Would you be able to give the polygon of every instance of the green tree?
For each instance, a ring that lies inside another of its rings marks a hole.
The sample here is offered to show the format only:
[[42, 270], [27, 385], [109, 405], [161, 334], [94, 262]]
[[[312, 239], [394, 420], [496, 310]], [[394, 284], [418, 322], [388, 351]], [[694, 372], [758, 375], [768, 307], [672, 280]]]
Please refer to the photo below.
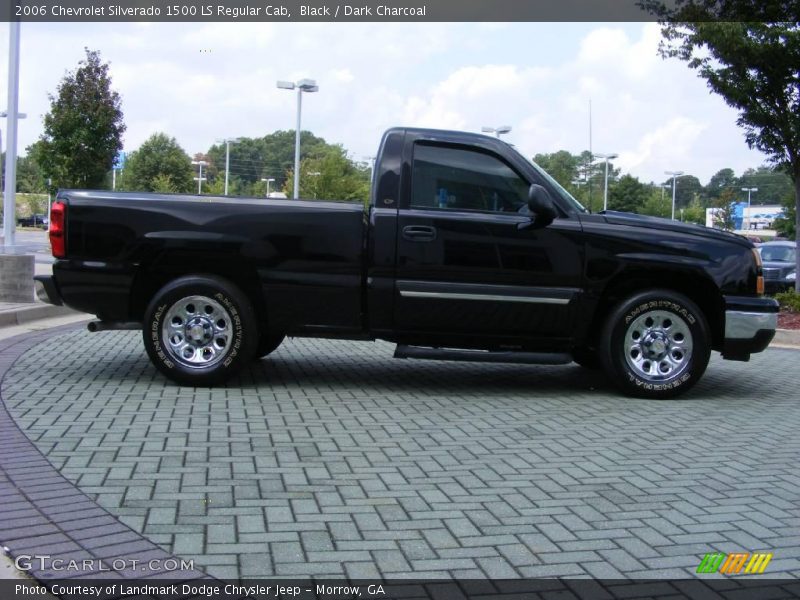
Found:
[[17, 212], [18, 216], [29, 216], [35, 214], [47, 214], [48, 208], [48, 200], [46, 195], [29, 193], [24, 193], [17, 196], [18, 201]]
[[101, 62], [99, 52], [87, 50], [85, 59], [80, 62], [77, 69], [66, 74], [59, 85], [56, 96], [50, 95], [51, 108], [44, 120], [44, 131], [38, 143], [29, 148], [29, 153], [40, 166], [45, 176], [53, 178], [54, 185], [62, 188], [71, 187], [94, 188], [102, 185], [117, 153], [122, 147], [122, 135], [125, 130], [121, 108], [121, 100], [117, 92], [112, 90], [108, 64]]
[[[794, 181], [795, 231], [800, 230], [800, 111], [800, 30], [795, 3], [758, 2], [754, 0], [722, 3], [679, 0], [673, 8], [658, 0], [643, 0], [643, 6], [663, 19], [661, 56], [682, 59], [705, 80], [712, 91], [722, 96], [726, 103], [738, 111], [737, 124], [743, 128], [747, 144], [767, 154], [773, 164], [781, 166]], [[795, 288], [800, 293], [800, 277]], [[797, 267], [800, 272], [800, 252]]]
[[549, 154], [538, 154], [534, 156], [533, 161], [543, 169], [559, 183], [565, 190], [574, 187], [572, 182], [578, 178], [578, 169], [580, 162], [580, 157], [573, 155], [564, 149], [557, 152]]
[[40, 166], [33, 156], [22, 156], [17, 159], [17, 191], [23, 193], [46, 193], [46, 180]]
[[653, 188], [645, 200], [640, 210], [640, 214], [658, 217], [667, 218], [671, 217], [671, 198], [667, 198], [660, 188]]
[[609, 189], [609, 194], [608, 209], [636, 213], [642, 208], [649, 196], [647, 186], [643, 184], [636, 178], [626, 173]]
[[[276, 131], [261, 138], [239, 138], [238, 142], [230, 144], [230, 155], [229, 182], [237, 182], [238, 192], [254, 194], [262, 178], [274, 178], [275, 182], [271, 183], [271, 190], [279, 190], [285, 186], [287, 174], [293, 167], [294, 161], [295, 135], [294, 130]], [[224, 178], [226, 157], [226, 145], [221, 143], [211, 147], [206, 155], [210, 165], [209, 184], [219, 177]], [[302, 160], [316, 156], [325, 149], [332, 146], [322, 139], [307, 131], [301, 131], [300, 155]]]
[[[781, 169], [768, 166], [762, 166], [755, 169], [747, 169], [737, 182], [738, 192], [742, 187], [757, 188], [759, 192], [753, 192], [751, 201], [753, 205], [768, 204], [779, 204], [786, 195], [793, 193], [793, 185], [790, 177]], [[741, 192], [741, 198], [746, 201], [747, 192]]]
[[[594, 161], [591, 153], [587, 150], [578, 155], [573, 155], [567, 151], [562, 150], [554, 153], [537, 154], [532, 160], [546, 171], [563, 187], [591, 211], [602, 210], [605, 172], [605, 163]], [[620, 170], [614, 167], [610, 161], [608, 175], [610, 188], [619, 176]]]
[[706, 221], [705, 215], [706, 211], [700, 200], [696, 199], [691, 202], [687, 207], [681, 210], [680, 215], [683, 222], [699, 224], [700, 225], [704, 225]]
[[718, 198], [724, 189], [736, 187], [737, 179], [733, 170], [729, 168], [723, 168], [713, 175], [705, 188], [705, 194], [710, 199], [714, 199]]
[[734, 204], [736, 201], [736, 193], [732, 187], [726, 187], [721, 192], [718, 197], [713, 200], [711, 204], [713, 211], [712, 223], [714, 227], [730, 231], [734, 230]]
[[[194, 174], [190, 158], [174, 138], [170, 137], [163, 133], [156, 133], [146, 140], [139, 149], [129, 154], [123, 173], [119, 179], [119, 189], [147, 191], [171, 191], [183, 193], [191, 192], [195, 184], [193, 180]], [[166, 185], [170, 189], [163, 189]]]
[[[330, 200], [363, 200], [369, 197], [369, 167], [361, 163], [357, 163], [349, 159], [344, 149], [340, 146], [330, 146], [316, 156], [308, 158], [301, 162], [300, 179], [300, 197]], [[286, 195], [291, 197], [293, 190], [293, 174], [290, 170], [285, 188]]]
[[781, 235], [789, 239], [797, 239], [796, 230], [797, 217], [796, 214], [797, 209], [793, 197], [787, 196], [783, 202], [784, 207], [783, 216], [775, 220], [774, 225], [775, 230]]
[[[675, 185], [675, 206], [676, 212], [681, 208], [685, 208], [691, 204], [695, 199], [700, 199], [704, 197], [704, 188], [697, 177], [690, 175], [683, 175], [676, 178]], [[671, 195], [673, 181], [671, 178], [662, 183], [669, 186], [667, 193]]]
[[169, 175], [161, 173], [155, 176], [151, 181], [151, 187], [153, 192], [166, 193], [174, 193], [178, 191]]

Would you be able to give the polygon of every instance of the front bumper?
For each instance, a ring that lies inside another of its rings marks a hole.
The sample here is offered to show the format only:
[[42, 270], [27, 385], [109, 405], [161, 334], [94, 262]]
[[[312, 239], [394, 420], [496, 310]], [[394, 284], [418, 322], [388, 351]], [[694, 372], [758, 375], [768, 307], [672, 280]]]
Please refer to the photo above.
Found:
[[63, 301], [53, 278], [51, 275], [39, 275], [34, 277], [34, 282], [36, 295], [41, 301], [58, 306], [63, 306]]
[[723, 358], [734, 360], [749, 360], [750, 354], [760, 352], [766, 349], [774, 337], [777, 326], [778, 302], [770, 298], [732, 297], [725, 297], [726, 308], [725, 317], [725, 332], [722, 353]]

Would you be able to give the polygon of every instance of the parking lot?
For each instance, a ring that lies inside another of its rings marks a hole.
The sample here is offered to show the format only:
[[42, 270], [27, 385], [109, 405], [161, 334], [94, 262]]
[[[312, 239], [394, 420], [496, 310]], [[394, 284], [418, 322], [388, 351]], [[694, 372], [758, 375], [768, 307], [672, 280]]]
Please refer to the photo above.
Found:
[[656, 402], [621, 397], [602, 376], [576, 366], [542, 367], [394, 360], [390, 344], [298, 339], [288, 340], [271, 358], [257, 362], [226, 387], [211, 389], [180, 388], [166, 381], [146, 359], [138, 332], [87, 333], [78, 329], [43, 338], [12, 361], [2, 383], [2, 398], [13, 419], [58, 471], [113, 515], [171, 554], [195, 560], [195, 566], [218, 577], [295, 576], [370, 577], [692, 577], [705, 552], [774, 552], [767, 572], [774, 577], [800, 577], [800, 422], [797, 351], [771, 349], [746, 364], [712, 359], [707, 375], [694, 390], [679, 400]]

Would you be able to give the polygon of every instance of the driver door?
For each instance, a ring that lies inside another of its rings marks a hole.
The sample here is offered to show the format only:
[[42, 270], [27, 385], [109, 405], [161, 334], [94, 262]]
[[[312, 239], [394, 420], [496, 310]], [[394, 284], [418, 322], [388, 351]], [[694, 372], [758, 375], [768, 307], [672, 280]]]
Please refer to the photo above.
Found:
[[581, 280], [580, 226], [575, 219], [559, 218], [545, 228], [531, 227], [527, 198], [530, 183], [498, 155], [469, 146], [415, 141], [413, 148], [410, 190], [398, 213], [398, 244], [395, 307], [395, 328], [398, 333], [413, 334], [415, 340], [424, 339], [430, 344], [529, 346], [547, 340], [570, 337], [574, 315], [574, 302]]

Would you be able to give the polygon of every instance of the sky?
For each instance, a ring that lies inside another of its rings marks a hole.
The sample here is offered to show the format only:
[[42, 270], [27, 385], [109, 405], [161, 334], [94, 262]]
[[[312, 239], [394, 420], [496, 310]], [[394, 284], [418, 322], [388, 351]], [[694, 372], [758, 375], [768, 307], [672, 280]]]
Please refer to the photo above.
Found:
[[[589, 103], [592, 107], [592, 151], [619, 154], [615, 165], [645, 181], [665, 181], [664, 171], [681, 170], [705, 182], [721, 168], [730, 167], [738, 174], [767, 162], [764, 154], [748, 149], [734, 111], [708, 89], [705, 82], [679, 60], [658, 57], [659, 26], [652, 23], [44, 23], [24, 23], [21, 32], [20, 110], [29, 116], [19, 124], [19, 154], [40, 136], [49, 101], [66, 71], [74, 69], [88, 46], [109, 62], [113, 86], [120, 94], [127, 130], [123, 139], [126, 152], [134, 150], [153, 133], [163, 131], [174, 137], [189, 154], [204, 152], [221, 138], [262, 136], [278, 129], [295, 129], [296, 95], [276, 87], [276, 80], [316, 79], [320, 92], [303, 96], [302, 128], [344, 146], [356, 161], [375, 155], [382, 131], [393, 126], [416, 126], [475, 131], [484, 126], [511, 125], [513, 132], [503, 137], [527, 156], [564, 149], [576, 154], [589, 148]], [[8, 24], [0, 24], [0, 111], [6, 107]]]

